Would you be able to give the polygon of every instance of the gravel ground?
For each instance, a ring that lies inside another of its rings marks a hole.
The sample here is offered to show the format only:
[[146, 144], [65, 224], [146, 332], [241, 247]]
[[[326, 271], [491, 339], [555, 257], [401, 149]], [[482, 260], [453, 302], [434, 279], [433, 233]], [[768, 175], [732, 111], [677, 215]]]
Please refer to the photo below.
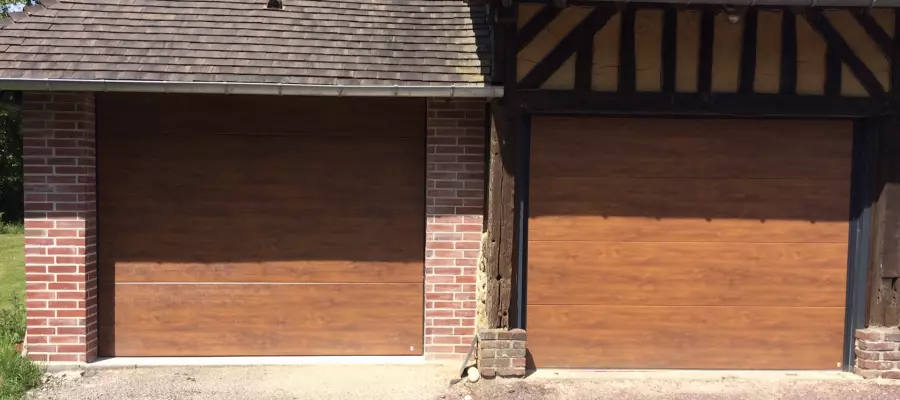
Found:
[[76, 373], [60, 373], [47, 375], [47, 383], [28, 394], [27, 399], [92, 400], [166, 400], [170, 399], [225, 400], [314, 399], [322, 400], [365, 399], [419, 400], [432, 398], [447, 389], [454, 371], [445, 367], [434, 366], [257, 366], [253, 367], [167, 367], [89, 371], [82, 376]]
[[834, 381], [799, 380], [790, 378], [780, 379], [738, 379], [728, 378], [712, 379], [708, 378], [700, 379], [679, 378], [675, 379], [617, 379], [575, 378], [571, 379], [528, 379], [521, 381], [488, 381], [475, 385], [455, 385], [439, 399], [445, 400], [463, 399], [468, 395], [474, 400], [503, 399], [514, 400], [647, 400], [663, 399], [672, 400], [875, 400], [900, 400], [900, 387], [897, 383], [856, 380]]
[[423, 400], [577, 400], [581, 399], [612, 400], [711, 400], [715, 399], [730, 400], [900, 400], [900, 384], [891, 382], [854, 380], [764, 379], [692, 377], [630, 379], [606, 378], [601, 375], [567, 379], [533, 377], [523, 380], [484, 380], [475, 384], [463, 382], [452, 384], [453, 368], [430, 366], [293, 366], [289, 367], [247, 367], [153, 368], [95, 371], [84, 374], [62, 373], [48, 375], [46, 384], [27, 395], [28, 399], [117, 399], [195, 399], [199, 400], [226, 399], [305, 399], [328, 400], [362, 399]]

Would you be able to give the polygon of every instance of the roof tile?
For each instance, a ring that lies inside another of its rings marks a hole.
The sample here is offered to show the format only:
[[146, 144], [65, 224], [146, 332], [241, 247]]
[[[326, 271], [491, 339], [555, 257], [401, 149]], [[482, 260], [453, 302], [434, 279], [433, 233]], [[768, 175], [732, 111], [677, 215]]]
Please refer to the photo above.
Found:
[[43, 0], [43, 6], [29, 7], [6, 20], [0, 20], [0, 76], [36, 78], [244, 82], [268, 82], [353, 85], [436, 84], [483, 85], [490, 70], [489, 34], [483, 6], [471, 6], [460, 0], [285, 0], [285, 10], [266, 10], [264, 0], [205, 0], [183, 1], [149, 0]]

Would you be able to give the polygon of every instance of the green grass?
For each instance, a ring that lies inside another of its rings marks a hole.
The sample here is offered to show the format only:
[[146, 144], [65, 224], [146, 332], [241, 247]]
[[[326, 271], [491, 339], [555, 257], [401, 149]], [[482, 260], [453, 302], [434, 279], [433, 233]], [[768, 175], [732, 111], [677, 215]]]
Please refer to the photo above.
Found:
[[0, 309], [8, 307], [12, 298], [15, 296], [22, 300], [24, 299], [25, 287], [24, 256], [24, 236], [21, 234], [0, 234]]
[[14, 234], [0, 234], [0, 399], [21, 399], [28, 390], [39, 385], [42, 373], [41, 367], [21, 356], [15, 345], [21, 342], [24, 337], [25, 329], [25, 315], [24, 298], [25, 284], [24, 261], [24, 240], [21, 230]]

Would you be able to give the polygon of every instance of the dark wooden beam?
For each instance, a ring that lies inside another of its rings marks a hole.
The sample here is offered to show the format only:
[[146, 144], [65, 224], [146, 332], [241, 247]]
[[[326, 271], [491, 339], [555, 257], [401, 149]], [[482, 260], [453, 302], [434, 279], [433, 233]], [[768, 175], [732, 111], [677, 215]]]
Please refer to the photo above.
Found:
[[674, 93], [676, 89], [677, 42], [677, 9], [673, 7], [667, 7], [664, 12], [663, 20], [661, 60], [662, 66], [662, 83], [661, 88], [663, 93]]
[[851, 12], [859, 24], [863, 27], [870, 39], [876, 43], [884, 56], [890, 59], [892, 55], [891, 49], [892, 45], [892, 39], [877, 22], [867, 9], [856, 9], [851, 11]]
[[550, 5], [546, 5], [535, 15], [518, 30], [518, 50], [522, 50], [533, 41], [536, 36], [542, 31], [557, 17], [560, 12], [559, 8]]
[[575, 90], [581, 93], [585, 93], [592, 90], [592, 82], [594, 50], [594, 36], [591, 32], [585, 31], [585, 36], [579, 41], [577, 50], [575, 70]]
[[805, 17], [812, 27], [819, 35], [823, 37], [828, 44], [831, 53], [836, 53], [866, 90], [873, 98], [885, 100], [887, 96], [885, 89], [879, 82], [874, 74], [859, 58], [852, 50], [845, 40], [822, 13], [816, 9], [810, 9], [805, 12]]
[[830, 118], [863, 117], [885, 114], [888, 110], [884, 102], [869, 98], [768, 94], [717, 93], [713, 94], [695, 93], [633, 93], [629, 94], [602, 92], [591, 92], [588, 97], [578, 96], [571, 91], [559, 90], [522, 90], [517, 94], [524, 107], [531, 113], [546, 114], [637, 115], [688, 115], [776, 117], [815, 117]]
[[743, 93], [753, 93], [753, 87], [755, 78], [757, 51], [757, 31], [758, 13], [756, 9], [752, 8], [748, 8], [745, 14], [743, 27], [741, 57], [740, 59], [738, 92]]
[[792, 95], [796, 93], [798, 65], [797, 52], [797, 45], [796, 14], [790, 9], [785, 8], [782, 12], [782, 16], [781, 31], [782, 35], [781, 42], [780, 75], [779, 92], [783, 94]]
[[635, 37], [634, 32], [635, 26], [636, 8], [627, 6], [622, 10], [620, 29], [619, 59], [618, 78], [618, 91], [624, 93], [631, 93], [635, 91], [636, 85]]
[[825, 72], [824, 93], [825, 95], [834, 96], [840, 96], [841, 92], [843, 75], [842, 62], [841, 57], [835, 45], [826, 42], [826, 52], [825, 56], [826, 60]]
[[496, 8], [491, 8], [489, 17], [491, 22], [491, 43], [492, 58], [491, 81], [493, 85], [503, 85], [504, 83], [507, 62], [515, 63], [515, 59], [509, 60], [505, 57], [504, 50], [506, 46], [507, 36], [506, 24], [512, 23], [516, 22], [504, 21], [504, 16], [501, 11], [503, 9], [499, 7]]
[[519, 86], [526, 89], [537, 88], [541, 86], [555, 72], [575, 53], [581, 41], [588, 37], [592, 37], [598, 30], [602, 28], [611, 17], [614, 11], [594, 9], [565, 37], [559, 43], [549, 54], [530, 70], [528, 74], [519, 82]]
[[497, 30], [503, 30], [503, 48], [493, 50], [506, 60], [503, 66], [503, 76], [504, 88], [507, 93], [505, 97], [509, 98], [513, 97], [518, 87], [517, 56], [521, 38], [517, 33], [518, 5], [500, 7], [498, 11], [499, 16]]
[[710, 93], [712, 89], [713, 53], [715, 29], [715, 11], [711, 10], [704, 10], [701, 17], [700, 36], [699, 62], [698, 71], [698, 91], [701, 93]]
[[891, 80], [891, 98], [895, 111], [900, 109], [900, 9], [893, 9], [894, 18], [893, 22], [894, 32], [893, 37], [897, 39], [892, 41], [891, 48], [890, 68]]

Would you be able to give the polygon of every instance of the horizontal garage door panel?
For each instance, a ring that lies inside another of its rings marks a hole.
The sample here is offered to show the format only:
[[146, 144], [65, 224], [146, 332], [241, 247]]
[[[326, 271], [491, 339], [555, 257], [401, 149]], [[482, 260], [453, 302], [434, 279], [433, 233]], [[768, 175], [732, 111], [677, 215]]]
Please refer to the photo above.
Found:
[[[672, 305], [697, 306], [731, 305], [752, 306], [812, 306], [843, 307], [846, 282], [847, 245], [839, 243], [810, 244], [800, 243], [733, 244], [729, 243], [610, 243], [603, 246], [587, 246], [581, 242], [531, 242], [529, 246], [529, 303], [545, 304], [645, 305], [649, 306]], [[796, 268], [799, 262], [805, 268]]]
[[[157, 281], [168, 282], [209, 282], [218, 280], [240, 282], [421, 282], [422, 261], [418, 260], [424, 247], [421, 221], [407, 215], [396, 218], [347, 218], [309, 217], [287, 214], [280, 218], [255, 218], [253, 213], [234, 213], [221, 209], [222, 215], [233, 215], [224, 228], [221, 218], [203, 218], [166, 214], [125, 218], [126, 214], [108, 213], [120, 222], [104, 224], [105, 229], [124, 233], [102, 239], [108, 253], [103, 260], [115, 260], [115, 271], [99, 276], [102, 281], [137, 282]], [[128, 222], [143, 229], [136, 231], [126, 229]], [[222, 229], [232, 230], [230, 234], [223, 236]]]
[[528, 348], [537, 366], [626, 368], [739, 369], [835, 369], [842, 356], [842, 330], [832, 328], [842, 325], [844, 317], [843, 307], [679, 307], [607, 306], [528, 306], [529, 321], [542, 321], [529, 326]]
[[[845, 221], [818, 221], [814, 223], [802, 220], [762, 220], [731, 218], [717, 218], [713, 219], [673, 217], [665, 218], [632, 216], [628, 217], [583, 215], [555, 216], [546, 215], [533, 218], [529, 221], [530, 239], [534, 241], [565, 241], [576, 240], [635, 242], [643, 241], [662, 242], [689, 242], [693, 241], [712, 242], [787, 243], [845, 243], [847, 238], [847, 225]], [[759, 229], [762, 224], [766, 224], [766, 230]]]
[[101, 282], [109, 282], [113, 276], [117, 282], [242, 282], [299, 283], [309, 282], [319, 283], [421, 283], [422, 279], [415, 274], [422, 268], [421, 264], [399, 261], [361, 262], [350, 260], [324, 260], [265, 261], [191, 262], [124, 261], [116, 263], [114, 272], [111, 277], [101, 278]]
[[[102, 155], [105, 163], [116, 167], [103, 172], [105, 178], [116, 181], [138, 176], [150, 179], [152, 184], [136, 186], [131, 190], [104, 194], [129, 203], [115, 202], [110, 204], [127, 208], [133, 201], [156, 202], [200, 199], [183, 205], [180, 209], [187, 214], [202, 211], [206, 202], [230, 203], [230, 196], [250, 197], [247, 201], [228, 206], [263, 210], [272, 207], [299, 207], [300, 210], [340, 212], [334, 207], [335, 201], [342, 206], [340, 210], [366, 210], [368, 203], [359, 201], [359, 196], [365, 196], [381, 207], [407, 207], [421, 200], [424, 157], [423, 139], [362, 138], [258, 137], [224, 135], [146, 135], [104, 138], [104, 148], [111, 148], [110, 155]], [[253, 184], [255, 191], [247, 192], [245, 184]], [[267, 200], [268, 206], [252, 201], [258, 199]], [[280, 150], [287, 154], [274, 156]], [[392, 190], [381, 190], [389, 184]]]
[[104, 123], [99, 128], [103, 131], [159, 134], [227, 134], [272, 136], [281, 135], [406, 137], [411, 138], [421, 137], [425, 126], [425, 100], [415, 98], [376, 98], [316, 96], [312, 97], [289, 96], [204, 95], [104, 93], [102, 97], [103, 107], [97, 107]]
[[553, 215], [641, 216], [659, 218], [732, 218], [770, 220], [788, 219], [814, 222], [825, 221], [840, 221], [845, 224], [848, 211], [849, 180], [753, 179], [694, 178], [690, 179], [653, 178], [533, 178], [530, 211], [532, 216]]
[[338, 285], [255, 285], [249, 284], [209, 285], [131, 284], [115, 286], [114, 329], [107, 323], [100, 334], [115, 342], [113, 350], [117, 353], [138, 356], [212, 356], [226, 354], [237, 356], [272, 355], [358, 355], [361, 347], [371, 354], [394, 355], [419, 354], [422, 338], [421, 309], [408, 306], [421, 301], [422, 284]]
[[[542, 133], [532, 138], [532, 149], [541, 149], [531, 155], [531, 179], [547, 176], [560, 177], [595, 177], [618, 176], [641, 177], [753, 177], [760, 178], [849, 179], [850, 151], [844, 146], [852, 138], [852, 127], [849, 121], [767, 120], [752, 121], [752, 130], [744, 122], [727, 119], [681, 119], [675, 120], [647, 118], [636, 119], [608, 118], [599, 123], [591, 118], [541, 117], [533, 120], [532, 131]], [[576, 157], [559, 157], [558, 154], [572, 154], [573, 149], [593, 149]], [[808, 157], [815, 153], [820, 157]]]
[[535, 117], [532, 124], [528, 252], [527, 324], [530, 354], [536, 367], [637, 368], [834, 369], [841, 360], [847, 268], [853, 128], [848, 121], [653, 119], [566, 117]]

